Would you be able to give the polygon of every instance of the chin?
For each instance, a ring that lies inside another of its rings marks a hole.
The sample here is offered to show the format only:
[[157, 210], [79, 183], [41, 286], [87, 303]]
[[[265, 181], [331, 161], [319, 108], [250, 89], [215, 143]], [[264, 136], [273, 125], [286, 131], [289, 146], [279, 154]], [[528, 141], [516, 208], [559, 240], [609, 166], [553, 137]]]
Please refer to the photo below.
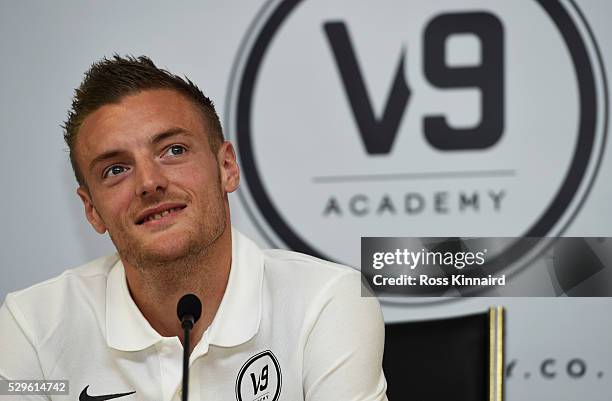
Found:
[[117, 247], [122, 258], [139, 270], [151, 268], [155, 266], [161, 267], [162, 265], [174, 263], [186, 258], [193, 250], [193, 244], [186, 240], [180, 241], [180, 238], [160, 238], [154, 241], [148, 243], [134, 242], [121, 248]]
[[179, 260], [189, 255], [191, 250], [190, 244], [186, 243], [175, 243], [178, 241], [173, 241], [171, 242], [167, 242], [160, 246], [159, 243], [152, 247], [143, 247], [142, 250], [143, 255], [146, 255], [146, 259], [161, 262], [169, 262]]

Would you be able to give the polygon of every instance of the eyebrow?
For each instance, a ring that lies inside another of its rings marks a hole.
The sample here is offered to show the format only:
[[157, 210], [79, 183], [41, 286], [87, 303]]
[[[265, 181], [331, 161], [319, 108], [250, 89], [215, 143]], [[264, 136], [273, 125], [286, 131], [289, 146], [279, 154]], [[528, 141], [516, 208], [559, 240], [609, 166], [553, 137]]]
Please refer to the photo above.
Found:
[[[184, 134], [188, 134], [188, 131], [182, 128], [178, 127], [174, 127], [163, 131], [153, 136], [150, 140], [150, 144], [154, 145], [159, 143], [169, 138], [179, 135]], [[113, 149], [102, 153], [94, 158], [89, 164], [89, 171], [93, 170], [94, 166], [100, 162], [114, 158], [125, 153], [124, 150]]]
[[150, 143], [153, 144], [157, 144], [168, 138], [179, 135], [184, 134], [188, 134], [188, 131], [182, 128], [178, 127], [174, 127], [157, 134], [151, 139]]

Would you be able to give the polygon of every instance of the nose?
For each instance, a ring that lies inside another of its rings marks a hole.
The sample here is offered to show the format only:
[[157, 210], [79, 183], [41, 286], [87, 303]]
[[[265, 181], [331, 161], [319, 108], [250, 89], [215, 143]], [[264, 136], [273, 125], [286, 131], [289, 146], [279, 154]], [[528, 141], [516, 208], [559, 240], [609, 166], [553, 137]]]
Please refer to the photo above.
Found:
[[161, 193], [165, 191], [168, 185], [168, 180], [163, 170], [163, 167], [158, 164], [155, 160], [142, 160], [137, 167], [138, 181], [136, 188], [136, 195], [143, 197], [151, 196], [152, 194]]

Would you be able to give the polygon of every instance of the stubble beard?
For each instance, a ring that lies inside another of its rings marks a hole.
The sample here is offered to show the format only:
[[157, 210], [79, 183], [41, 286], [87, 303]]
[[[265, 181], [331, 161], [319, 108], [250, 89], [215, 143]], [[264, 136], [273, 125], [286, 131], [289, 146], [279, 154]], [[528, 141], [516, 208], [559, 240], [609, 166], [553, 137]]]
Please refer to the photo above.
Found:
[[139, 241], [134, 238], [111, 238], [117, 249], [122, 261], [127, 262], [137, 270], [142, 280], [142, 284], [152, 292], [161, 295], [184, 291], [195, 286], [207, 288], [209, 275], [214, 274], [213, 267], [209, 261], [213, 260], [214, 246], [227, 227], [225, 203], [220, 191], [214, 191], [213, 199], [207, 200], [203, 214], [204, 218], [191, 230], [186, 235], [188, 239], [187, 244], [183, 245], [184, 251], [173, 252], [169, 254], [152, 249], [145, 249]]

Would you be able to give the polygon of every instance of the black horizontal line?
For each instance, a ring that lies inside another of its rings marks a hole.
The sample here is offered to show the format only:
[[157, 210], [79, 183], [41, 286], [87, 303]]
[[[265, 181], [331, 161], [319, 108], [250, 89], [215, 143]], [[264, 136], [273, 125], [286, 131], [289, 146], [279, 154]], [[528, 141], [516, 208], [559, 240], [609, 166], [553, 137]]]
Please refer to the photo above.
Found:
[[391, 174], [350, 175], [326, 176], [313, 177], [314, 183], [328, 183], [351, 182], [376, 181], [389, 181], [408, 180], [431, 179], [458, 178], [472, 178], [495, 177], [510, 177], [515, 176], [516, 170], [481, 170], [479, 171], [458, 171], [436, 172], [399, 173]]

